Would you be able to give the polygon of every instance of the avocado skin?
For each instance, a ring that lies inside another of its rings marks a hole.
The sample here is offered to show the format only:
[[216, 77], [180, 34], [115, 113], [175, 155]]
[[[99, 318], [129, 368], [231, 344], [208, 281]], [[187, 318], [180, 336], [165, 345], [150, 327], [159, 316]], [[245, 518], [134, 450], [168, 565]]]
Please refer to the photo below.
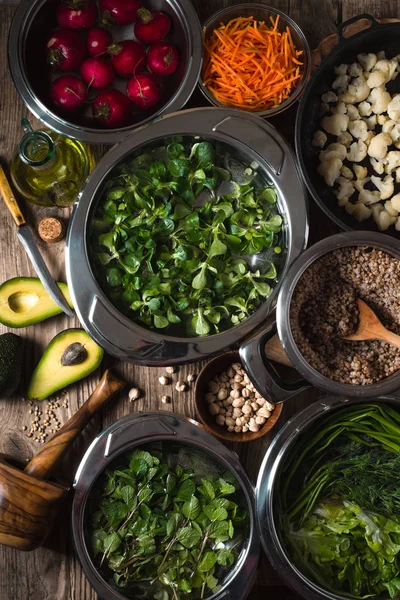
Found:
[[6, 333], [0, 336], [0, 398], [6, 398], [12, 395], [17, 389], [21, 379], [23, 360], [23, 338], [12, 333]]

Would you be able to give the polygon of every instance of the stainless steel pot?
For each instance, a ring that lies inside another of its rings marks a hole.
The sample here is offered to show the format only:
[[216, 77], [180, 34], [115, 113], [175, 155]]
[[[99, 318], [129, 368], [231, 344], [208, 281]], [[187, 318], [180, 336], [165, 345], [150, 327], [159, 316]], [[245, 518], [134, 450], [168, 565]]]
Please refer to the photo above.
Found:
[[[203, 54], [203, 46], [201, 28], [197, 14], [189, 0], [152, 0], [151, 7], [156, 10], [162, 10], [170, 16], [173, 25], [169, 38], [180, 50], [180, 69], [168, 81], [169, 100], [156, 112], [150, 110], [138, 112], [136, 122], [128, 127], [107, 130], [93, 127], [89, 109], [76, 124], [58, 113], [50, 97], [49, 73], [46, 67], [45, 44], [45, 36], [57, 27], [55, 16], [58, 0], [21, 0], [17, 8], [10, 28], [8, 44], [8, 55], [10, 71], [16, 88], [30, 111], [52, 129], [71, 138], [90, 143], [105, 144], [113, 144], [123, 139], [136, 128], [165, 114], [179, 110], [186, 104], [197, 84], [201, 69]], [[116, 41], [132, 38], [132, 26], [116, 28], [114, 37]], [[125, 92], [126, 81], [120, 80], [116, 85]]]
[[123, 453], [136, 447], [155, 443], [163, 443], [165, 451], [169, 445], [177, 445], [193, 453], [204, 462], [205, 468], [209, 467], [222, 472], [228, 470], [233, 473], [240, 485], [241, 499], [249, 515], [247, 535], [236, 563], [223, 580], [221, 590], [211, 596], [206, 600], [243, 600], [251, 588], [255, 578], [259, 554], [259, 540], [255, 524], [254, 501], [254, 492], [249, 480], [236, 455], [231, 452], [221, 443], [207, 433], [195, 422], [164, 411], [156, 412], [131, 414], [115, 422], [106, 429], [94, 440], [80, 463], [74, 482], [75, 492], [72, 509], [72, 533], [77, 554], [90, 583], [103, 600], [126, 600], [124, 596], [110, 586], [101, 575], [91, 559], [87, 526], [87, 507], [89, 494], [95, 482], [104, 470], [112, 461]]
[[[351, 399], [334, 396], [327, 396], [298, 413], [288, 421], [273, 440], [264, 458], [259, 472], [256, 489], [256, 505], [257, 525], [263, 548], [273, 566], [277, 571], [281, 579], [295, 591], [308, 600], [346, 600], [346, 597], [326, 590], [306, 577], [294, 564], [287, 551], [281, 535], [280, 526], [280, 520], [281, 514], [279, 510], [280, 498], [280, 480], [283, 466], [287, 457], [300, 437], [306, 435], [310, 428], [317, 426], [319, 420], [323, 421], [335, 411], [364, 402], [364, 399]], [[400, 399], [392, 397], [382, 397], [382, 399], [400, 410]]]
[[[398, 241], [381, 233], [352, 231], [331, 236], [312, 246], [295, 261], [289, 270], [282, 284], [278, 299], [275, 324], [257, 334], [243, 344], [240, 350], [240, 355], [247, 372], [261, 394], [271, 397], [274, 402], [282, 402], [312, 385], [329, 393], [347, 397], [374, 398], [391, 394], [400, 388], [400, 371], [374, 384], [360, 386], [340, 383], [324, 376], [310, 366], [296, 346], [292, 333], [290, 323], [290, 306], [294, 290], [301, 276], [311, 264], [327, 253], [346, 246], [372, 246], [400, 259], [400, 251]], [[277, 331], [285, 351], [295, 369], [305, 378], [295, 384], [287, 383], [278, 375], [265, 354], [265, 344]]]
[[[118, 358], [149, 366], [179, 363], [203, 359], [244, 338], [264, 321], [276, 304], [277, 293], [290, 265], [305, 247], [308, 236], [307, 214], [305, 193], [298, 174], [292, 152], [283, 138], [272, 126], [261, 119], [235, 110], [211, 108], [184, 111], [165, 117], [137, 131], [107, 153], [91, 174], [74, 209], [67, 240], [67, 278], [76, 312], [81, 323], [95, 341], [110, 354]], [[93, 274], [88, 255], [88, 230], [91, 216], [110, 176], [114, 169], [140, 148], [170, 136], [198, 136], [226, 144], [247, 166], [254, 160], [258, 165], [262, 175], [277, 188], [279, 211], [284, 215], [284, 249], [282, 253], [279, 280], [272, 295], [253, 315], [239, 324], [221, 333], [205, 337], [175, 337], [144, 328], [121, 314], [110, 302], [100, 288]]]

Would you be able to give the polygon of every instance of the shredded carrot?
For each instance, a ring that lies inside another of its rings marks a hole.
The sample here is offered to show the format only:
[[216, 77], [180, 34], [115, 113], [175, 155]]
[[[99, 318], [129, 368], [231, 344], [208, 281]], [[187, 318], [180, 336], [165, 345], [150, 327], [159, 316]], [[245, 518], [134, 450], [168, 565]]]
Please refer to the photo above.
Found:
[[303, 66], [301, 59], [303, 51], [297, 50], [288, 27], [281, 31], [279, 29], [279, 15], [275, 19], [270, 17], [271, 25], [256, 20], [252, 17], [239, 17], [219, 26], [205, 42], [205, 57], [202, 76], [203, 83], [219, 102], [225, 105], [252, 111], [263, 111], [277, 106], [289, 98], [302, 76]]

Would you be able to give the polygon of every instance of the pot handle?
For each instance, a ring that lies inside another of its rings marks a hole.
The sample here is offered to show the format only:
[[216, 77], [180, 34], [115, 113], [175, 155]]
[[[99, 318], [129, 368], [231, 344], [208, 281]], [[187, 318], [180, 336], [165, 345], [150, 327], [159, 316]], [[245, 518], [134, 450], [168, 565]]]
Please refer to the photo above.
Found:
[[365, 29], [366, 28], [354, 28], [349, 31], [345, 36], [347, 27], [362, 20], [366, 20], [370, 23], [369, 27], [375, 27], [381, 24], [371, 15], [367, 13], [362, 13], [364, 14], [354, 16], [339, 25], [337, 30], [339, 41], [339, 43], [348, 38], [349, 38]]
[[239, 349], [239, 354], [245, 370], [260, 394], [264, 397], [269, 399], [275, 404], [281, 403], [307, 389], [311, 384], [304, 379], [302, 379], [294, 383], [285, 382], [276, 372], [267, 357], [265, 351], [265, 346], [267, 342], [277, 332], [276, 323], [272, 322], [268, 326], [259, 333], [244, 342]]

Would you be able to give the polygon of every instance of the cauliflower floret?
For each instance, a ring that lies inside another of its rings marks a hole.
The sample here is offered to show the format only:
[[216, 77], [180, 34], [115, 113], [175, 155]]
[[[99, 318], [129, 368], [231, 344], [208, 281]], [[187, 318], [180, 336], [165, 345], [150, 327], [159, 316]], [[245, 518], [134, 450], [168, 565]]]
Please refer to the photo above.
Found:
[[396, 123], [393, 127], [390, 132], [390, 135], [393, 141], [396, 142], [400, 139], [400, 123]]
[[343, 207], [349, 202], [347, 195], [342, 198], [337, 200], [337, 202], [338, 206]]
[[392, 140], [389, 134], [385, 133], [380, 133], [374, 137], [369, 144], [368, 151], [368, 155], [373, 158], [382, 159], [386, 156], [388, 149], [388, 145], [392, 144]]
[[370, 89], [365, 81], [364, 77], [360, 76], [361, 77], [354, 78], [348, 87], [348, 92], [356, 98], [356, 102], [360, 102], [366, 99], [370, 94]]
[[383, 174], [384, 172], [384, 164], [383, 160], [378, 160], [374, 158], [370, 158], [370, 161], [371, 165], [376, 173], [379, 174]]
[[348, 150], [347, 159], [352, 162], [360, 162], [366, 157], [367, 153], [367, 146], [362, 140], [358, 140], [358, 142], [353, 142]]
[[343, 164], [341, 160], [337, 158], [331, 158], [320, 163], [317, 169], [318, 173], [323, 176], [327, 185], [331, 187], [333, 186], [335, 182], [340, 176], [340, 170]]
[[377, 124], [383, 126], [389, 119], [390, 118], [386, 115], [384, 114], [381, 114], [377, 115]]
[[374, 130], [377, 124], [377, 115], [375, 114], [365, 119], [364, 119], [367, 124], [369, 130]]
[[344, 206], [346, 212], [352, 215], [353, 215], [356, 205], [349, 202], [347, 202]]
[[353, 178], [353, 172], [348, 167], [344, 166], [343, 165], [340, 171], [342, 176], [346, 178], [347, 179], [352, 180]]
[[341, 132], [337, 138], [337, 142], [343, 145], [347, 148], [348, 148], [353, 141], [353, 138], [349, 132], [345, 131], [343, 132]]
[[351, 121], [360, 119], [360, 114], [356, 106], [355, 106], [351, 104], [347, 104], [346, 106], [347, 110], [347, 114], [350, 120]]
[[355, 189], [360, 192], [364, 189], [364, 187], [370, 180], [370, 178], [369, 177], [365, 177], [365, 178], [358, 180], [355, 181], [354, 184]]
[[312, 145], [318, 147], [323, 148], [326, 142], [327, 142], [327, 137], [326, 135], [323, 131], [319, 130], [314, 133], [312, 140]]
[[357, 58], [362, 67], [364, 71], [371, 71], [377, 62], [377, 57], [375, 54], [369, 53], [368, 54], [362, 53], [357, 56]]
[[349, 198], [355, 191], [354, 187], [353, 182], [345, 178], [341, 177], [340, 177], [336, 180], [339, 184], [339, 190], [335, 190], [334, 192], [336, 196], [339, 200], [345, 197]]
[[350, 79], [349, 75], [341, 74], [336, 78], [332, 84], [332, 87], [334, 90], [345, 91], [346, 88]]
[[371, 115], [372, 109], [371, 104], [365, 101], [364, 101], [360, 103], [358, 107], [359, 114], [362, 116], [367, 116]]
[[348, 65], [346, 64], [342, 64], [334, 68], [334, 70], [335, 74], [342, 75], [347, 73], [347, 69]]
[[363, 70], [362, 66], [359, 63], [355, 62], [357, 63], [352, 63], [348, 68], [348, 74], [352, 77], [357, 77], [362, 75], [363, 71]]
[[386, 167], [385, 169], [387, 173], [390, 173], [397, 168], [400, 167], [400, 151], [389, 151], [386, 157]]
[[368, 98], [368, 102], [370, 102], [372, 106], [373, 113], [377, 114], [381, 114], [386, 111], [391, 100], [390, 94], [382, 87], [377, 87], [372, 90]]
[[367, 146], [368, 147], [371, 141], [374, 137], [374, 135], [375, 135], [373, 131], [368, 131], [365, 137], [364, 141]]
[[391, 217], [397, 217], [398, 215], [398, 211], [394, 208], [391, 200], [387, 200], [384, 204], [384, 207], [385, 209]]
[[389, 119], [383, 123], [382, 128], [382, 132], [391, 134], [390, 133], [395, 124], [395, 123], [393, 120]]
[[383, 210], [379, 213], [377, 220], [376, 218], [376, 222], [380, 231], [384, 231], [390, 227], [390, 225], [394, 224], [396, 221], [396, 217], [391, 217], [387, 211]]
[[368, 131], [367, 129], [367, 125], [363, 120], [357, 119], [359, 120], [350, 121], [348, 125], [348, 129], [354, 138], [360, 139], [364, 141], [368, 137], [367, 135]]
[[399, 122], [400, 120], [400, 94], [395, 94], [389, 103], [387, 109], [389, 117], [394, 121]]
[[369, 191], [371, 190], [362, 189], [359, 193], [358, 198], [359, 202], [364, 203], [362, 204], [370, 205], [380, 201], [381, 200], [379, 191]]
[[383, 75], [384, 79], [382, 83], [390, 81], [392, 79], [393, 75], [396, 71], [397, 65], [397, 61], [384, 59], [380, 59], [375, 65], [373, 71], [375, 72], [379, 72]]
[[332, 158], [338, 158], [343, 161], [345, 158], [347, 153], [347, 149], [344, 145], [337, 143], [333, 143], [327, 146], [326, 150], [320, 152], [319, 157], [320, 161], [328, 160]]
[[331, 113], [334, 114], [342, 113], [342, 114], [346, 113], [347, 107], [346, 109], [346, 104], [343, 102], [339, 102], [337, 105], [331, 108]]
[[400, 193], [398, 193], [391, 198], [391, 202], [392, 208], [398, 212], [400, 212]]
[[353, 167], [354, 172], [357, 179], [360, 180], [366, 178], [368, 174], [368, 172], [367, 168], [356, 164], [354, 164]]
[[327, 113], [328, 113], [330, 108], [328, 104], [324, 102], [322, 102], [320, 107], [319, 114], [321, 116]]
[[374, 175], [371, 176], [371, 181], [380, 192], [380, 199], [383, 200], [390, 198], [394, 192], [394, 183], [392, 175], [388, 175], [383, 179], [382, 179]]
[[372, 215], [375, 221], [377, 222], [378, 218], [380, 213], [384, 211], [384, 210], [383, 206], [379, 203], [374, 203], [376, 204], [371, 205]]
[[333, 91], [329, 91], [323, 94], [322, 93], [321, 99], [324, 103], [328, 103], [335, 102], [338, 100], [338, 97]]
[[357, 101], [356, 96], [352, 94], [348, 91], [341, 92], [338, 96], [339, 101], [342, 101], [346, 103], [353, 104]]
[[371, 216], [372, 212], [370, 208], [365, 205], [361, 203], [358, 203], [354, 205], [354, 211], [353, 209], [352, 214], [356, 219], [356, 220], [360, 222], [367, 219]]
[[375, 71], [374, 69], [369, 75], [367, 80], [367, 84], [370, 89], [379, 87], [384, 84], [387, 80], [387, 73], [384, 72], [380, 70]]
[[321, 125], [324, 130], [328, 133], [338, 136], [342, 131], [346, 131], [348, 125], [349, 119], [348, 115], [340, 114], [341, 113], [329, 116], [325, 116], [322, 120]]

